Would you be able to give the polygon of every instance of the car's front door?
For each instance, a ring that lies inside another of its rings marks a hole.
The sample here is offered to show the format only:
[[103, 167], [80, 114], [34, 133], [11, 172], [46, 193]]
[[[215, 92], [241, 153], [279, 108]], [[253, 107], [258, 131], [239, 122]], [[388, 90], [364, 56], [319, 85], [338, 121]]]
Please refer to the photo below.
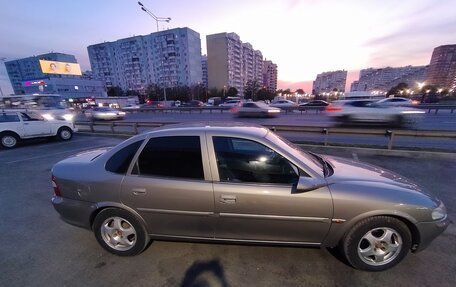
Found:
[[43, 136], [50, 135], [51, 133], [51, 124], [45, 120], [45, 119], [40, 116], [36, 114], [31, 114], [21, 113], [22, 121], [23, 119], [24, 132], [24, 136], [26, 137]]
[[211, 136], [216, 163], [219, 181], [214, 181], [215, 211], [218, 218], [215, 237], [219, 238], [239, 240], [269, 241], [282, 242], [321, 243], [329, 229], [333, 212], [333, 207], [330, 192], [326, 186], [310, 191], [300, 193], [296, 191], [296, 184], [300, 176], [307, 176], [288, 160], [270, 148], [258, 142], [246, 139], [218, 136]]
[[207, 149], [203, 135], [153, 137], [149, 139], [140, 153], [134, 160], [134, 165], [130, 174], [127, 174], [122, 184], [121, 200], [125, 204], [135, 209], [146, 221], [149, 232], [157, 235], [213, 238], [214, 234], [215, 221], [214, 212], [214, 202], [213, 191], [207, 157]]

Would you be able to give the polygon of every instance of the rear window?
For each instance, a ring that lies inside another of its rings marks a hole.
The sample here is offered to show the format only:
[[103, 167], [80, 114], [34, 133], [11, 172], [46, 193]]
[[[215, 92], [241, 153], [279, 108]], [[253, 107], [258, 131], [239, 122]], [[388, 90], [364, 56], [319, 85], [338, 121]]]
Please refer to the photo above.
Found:
[[105, 167], [107, 171], [120, 174], [124, 174], [126, 173], [131, 162], [138, 149], [144, 140], [140, 140], [129, 145], [123, 148], [114, 154], [107, 162]]
[[15, 114], [9, 113], [1, 113], [0, 116], [0, 123], [9, 122], [20, 122], [19, 116], [18, 115], [14, 113]]

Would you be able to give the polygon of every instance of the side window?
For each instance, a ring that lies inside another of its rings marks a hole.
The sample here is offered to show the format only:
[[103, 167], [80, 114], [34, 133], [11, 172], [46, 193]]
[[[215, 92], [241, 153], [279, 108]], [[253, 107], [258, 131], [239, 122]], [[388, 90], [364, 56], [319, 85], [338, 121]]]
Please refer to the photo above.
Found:
[[200, 140], [200, 136], [174, 136], [168, 137], [151, 138], [146, 145], [139, 156], [135, 170], [136, 174], [147, 176], [158, 176], [193, 179], [204, 179]]
[[11, 114], [3, 113], [1, 114], [0, 115], [0, 122], [20, 122], [19, 116], [16, 114]]
[[127, 171], [131, 161], [136, 153], [138, 149], [144, 140], [140, 140], [129, 145], [120, 150], [113, 155], [107, 162], [105, 168], [108, 171], [115, 173], [121, 174], [125, 174]]
[[213, 140], [220, 180], [223, 182], [242, 182], [263, 183], [286, 184], [294, 184], [298, 182], [299, 178], [299, 173], [297, 168], [286, 159], [271, 149], [257, 142], [243, 139], [223, 137], [214, 137]]

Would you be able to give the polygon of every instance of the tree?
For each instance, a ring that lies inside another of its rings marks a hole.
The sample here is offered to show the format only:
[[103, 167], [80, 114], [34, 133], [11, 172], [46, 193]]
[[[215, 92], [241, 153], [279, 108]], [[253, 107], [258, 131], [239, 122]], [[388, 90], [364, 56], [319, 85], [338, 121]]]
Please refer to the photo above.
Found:
[[257, 100], [261, 100], [265, 101], [267, 100], [272, 101], [276, 95], [275, 93], [269, 91], [265, 88], [263, 87], [262, 89], [258, 90], [256, 94], [256, 98]]
[[391, 95], [397, 95], [401, 94], [401, 90], [403, 92], [409, 88], [407, 83], [402, 82], [397, 85], [393, 87], [387, 92], [386, 97], [389, 97]]
[[111, 86], [113, 87], [108, 87], [107, 91], [108, 97], [119, 97], [123, 96], [124, 93], [122, 89], [118, 86]]
[[305, 91], [302, 89], [300, 88], [296, 90], [296, 93], [301, 95], [305, 94]]
[[238, 90], [234, 87], [230, 87], [228, 90], [226, 95], [229, 97], [234, 97], [238, 96]]
[[255, 100], [255, 96], [257, 91], [259, 90], [260, 86], [257, 80], [248, 80], [245, 85], [244, 88], [244, 98], [246, 99], [250, 99]]

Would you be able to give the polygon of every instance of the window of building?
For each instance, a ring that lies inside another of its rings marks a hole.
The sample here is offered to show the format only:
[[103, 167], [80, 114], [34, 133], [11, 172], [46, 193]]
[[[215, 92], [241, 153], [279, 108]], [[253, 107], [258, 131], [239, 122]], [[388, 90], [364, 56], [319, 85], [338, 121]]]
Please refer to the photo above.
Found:
[[297, 167], [292, 164], [286, 159], [271, 149], [257, 142], [244, 139], [224, 137], [214, 137], [213, 142], [216, 155], [220, 181], [225, 182], [246, 182], [259, 183], [282, 184], [296, 184], [299, 179], [299, 171]]
[[155, 176], [194, 179], [204, 179], [200, 140], [200, 136], [173, 136], [167, 137], [151, 138], [142, 151], [138, 159], [134, 172], [136, 174], [147, 176]]

